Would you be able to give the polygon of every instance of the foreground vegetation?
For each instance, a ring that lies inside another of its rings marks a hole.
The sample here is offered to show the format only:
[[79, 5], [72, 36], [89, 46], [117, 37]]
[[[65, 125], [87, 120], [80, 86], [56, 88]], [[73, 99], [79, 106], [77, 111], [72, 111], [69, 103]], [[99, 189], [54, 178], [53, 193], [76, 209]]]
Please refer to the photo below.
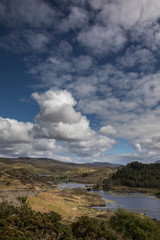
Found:
[[119, 209], [115, 214], [108, 219], [103, 216], [103, 218], [91, 218], [87, 216], [82, 216], [75, 221], [70, 224], [66, 225], [61, 222], [61, 217], [59, 214], [52, 211], [45, 213], [37, 212], [31, 209], [25, 197], [20, 197], [19, 199], [21, 203], [20, 207], [15, 207], [4, 202], [0, 204], [0, 239], [3, 240], [59, 240], [101, 240], [117, 240], [121, 239], [152, 240], [160, 240], [160, 224], [152, 220], [147, 217], [142, 217], [135, 214], [127, 212], [123, 209]]
[[121, 209], [119, 208], [116, 212], [114, 216], [112, 216], [109, 220], [109, 224], [115, 231], [119, 232], [122, 238], [123, 239], [142, 240], [156, 240], [160, 239], [160, 224], [156, 222], [154, 222], [151, 218], [147, 217], [141, 217], [134, 213], [127, 212], [125, 209]]

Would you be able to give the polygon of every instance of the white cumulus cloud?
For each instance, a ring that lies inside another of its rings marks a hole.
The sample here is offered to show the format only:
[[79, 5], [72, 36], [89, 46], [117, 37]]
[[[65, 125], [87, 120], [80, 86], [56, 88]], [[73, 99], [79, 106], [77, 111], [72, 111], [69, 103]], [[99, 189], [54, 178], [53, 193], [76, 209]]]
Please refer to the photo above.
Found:
[[17, 120], [6, 118], [0, 118], [0, 143], [22, 143], [29, 142], [30, 140], [30, 138], [28, 134], [28, 131], [32, 129], [33, 125], [32, 123], [28, 122], [26, 123], [22, 122], [18, 122]]
[[107, 126], [100, 127], [102, 128], [98, 131], [102, 134], [107, 135], [115, 135], [117, 131], [116, 130], [115, 128], [109, 125]]
[[41, 111], [35, 118], [36, 124], [33, 129], [35, 136], [42, 136], [47, 138], [51, 138], [67, 140], [73, 140], [86, 139], [92, 136], [93, 132], [89, 126], [89, 122], [84, 115], [83, 117], [80, 112], [75, 111], [74, 107], [76, 103], [72, 96], [69, 92], [65, 91], [56, 91], [50, 90], [42, 94], [36, 93], [32, 94], [33, 98], [37, 101], [40, 107]]

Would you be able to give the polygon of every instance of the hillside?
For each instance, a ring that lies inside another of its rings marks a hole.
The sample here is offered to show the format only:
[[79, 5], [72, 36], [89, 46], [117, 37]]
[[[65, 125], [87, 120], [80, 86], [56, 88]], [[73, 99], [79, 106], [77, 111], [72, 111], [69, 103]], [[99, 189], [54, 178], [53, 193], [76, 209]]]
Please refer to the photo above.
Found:
[[0, 224], [1, 222], [0, 235], [2, 240], [17, 239], [22, 240], [26, 239], [71, 240], [86, 239], [101, 240], [105, 239], [112, 240], [146, 239], [147, 240], [153, 239], [158, 240], [160, 235], [159, 226], [159, 222], [153, 220], [146, 216], [140, 214], [127, 212], [123, 209], [119, 209], [115, 212], [105, 211], [91, 207], [94, 206], [104, 206], [104, 201], [98, 194], [89, 192], [84, 189], [63, 189], [53, 188], [53, 184], [64, 181], [71, 181], [87, 183], [89, 182], [99, 184], [109, 181], [116, 183], [116, 175], [121, 179], [121, 173], [127, 179], [126, 173], [131, 172], [130, 176], [134, 176], [133, 172], [138, 173], [137, 177], [144, 172], [151, 173], [155, 172], [154, 178], [157, 178], [159, 173], [155, 171], [155, 167], [160, 164], [154, 164], [150, 166], [143, 166], [143, 164], [135, 163], [130, 164], [118, 170], [114, 168], [110, 168], [102, 166], [89, 166], [77, 164], [60, 162], [56, 160], [48, 159], [25, 158], [13, 159], [1, 158], [0, 161]]
[[89, 166], [96, 167], [99, 166], [97, 167], [102, 167], [117, 168], [121, 167], [124, 165], [118, 164], [114, 164], [107, 162], [95, 162], [91, 163], [87, 163], [84, 165]]
[[9, 158], [0, 158], [0, 189], [31, 188], [35, 189], [44, 188], [50, 188], [54, 184], [61, 182], [68, 182], [93, 183], [101, 182], [105, 179], [110, 177], [116, 170], [116, 169], [104, 167], [95, 167], [79, 164], [62, 162], [57, 160], [52, 159], [40, 158], [19, 158], [15, 159]]
[[151, 188], [160, 188], [160, 164], [144, 164], [137, 162], [133, 162], [129, 164], [128, 165], [121, 168], [114, 174], [112, 176], [109, 180], [104, 181], [104, 188], [107, 188], [107, 185], [111, 185], [113, 186], [118, 185], [132, 187]]
[[49, 188], [51, 187], [51, 183], [47, 181], [43, 178], [37, 175], [30, 172], [24, 168], [15, 168], [11, 169], [11, 168], [6, 170], [0, 171], [0, 189], [25, 189], [27, 188], [32, 189]]

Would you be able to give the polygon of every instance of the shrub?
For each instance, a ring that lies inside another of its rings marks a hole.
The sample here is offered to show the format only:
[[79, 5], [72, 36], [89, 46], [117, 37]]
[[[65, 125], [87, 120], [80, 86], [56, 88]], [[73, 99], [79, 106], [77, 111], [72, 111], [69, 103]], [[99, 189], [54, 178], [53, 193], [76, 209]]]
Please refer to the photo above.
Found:
[[116, 237], [109, 231], [106, 223], [101, 221], [99, 221], [96, 219], [92, 219], [87, 216], [81, 216], [78, 221], [74, 223], [72, 223], [72, 229], [74, 236], [78, 239], [91, 240], [101, 240], [105, 239], [110, 240], [116, 240]]
[[27, 196], [19, 196], [18, 199], [20, 203], [21, 204], [25, 204], [27, 201]]
[[68, 226], [67, 228], [60, 223], [61, 217], [60, 215], [54, 212], [44, 213], [36, 212], [31, 209], [28, 203], [26, 205], [26, 201], [21, 201], [24, 203], [19, 207], [15, 207], [6, 203], [0, 203], [0, 240], [31, 240], [29, 239], [37, 240], [44, 239], [51, 240], [49, 239], [70, 240], [75, 239], [73, 237], [71, 228]]
[[135, 213], [131, 213], [126, 211], [125, 209], [119, 208], [116, 212], [114, 216], [111, 217], [109, 223], [112, 228], [121, 234], [122, 237], [127, 237], [134, 240], [136, 239], [139, 240], [159, 240], [160, 238], [160, 228], [159, 224], [152, 220], [151, 218], [147, 217], [143, 217], [139, 216]]

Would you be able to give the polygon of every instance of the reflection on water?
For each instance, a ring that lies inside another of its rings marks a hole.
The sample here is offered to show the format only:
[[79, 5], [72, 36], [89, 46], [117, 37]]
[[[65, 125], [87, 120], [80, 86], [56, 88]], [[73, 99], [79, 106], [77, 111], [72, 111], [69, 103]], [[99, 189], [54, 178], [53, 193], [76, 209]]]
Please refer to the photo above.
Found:
[[[105, 210], [107, 209], [114, 210], [119, 207], [123, 207], [130, 211], [137, 212], [141, 212], [153, 218], [160, 220], [160, 199], [156, 197], [140, 193], [122, 193], [105, 192], [102, 190], [98, 190], [100, 191], [93, 191], [99, 194], [103, 198], [108, 200], [110, 201], [105, 201], [106, 203], [106, 207], [96, 207], [96, 208]], [[72, 183], [62, 183], [57, 186], [61, 189], [68, 188], [70, 189], [75, 188], [85, 188], [86, 184]]]

